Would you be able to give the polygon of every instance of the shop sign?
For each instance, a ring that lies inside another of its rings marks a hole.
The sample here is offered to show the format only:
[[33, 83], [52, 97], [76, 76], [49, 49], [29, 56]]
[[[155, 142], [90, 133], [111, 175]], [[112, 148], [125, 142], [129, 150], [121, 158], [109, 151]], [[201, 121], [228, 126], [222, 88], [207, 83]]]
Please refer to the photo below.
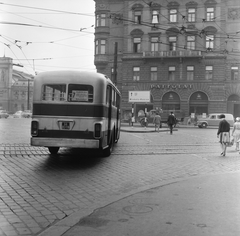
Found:
[[171, 90], [180, 89], [191, 89], [193, 88], [192, 84], [151, 84], [150, 87], [152, 89], [167, 89]]

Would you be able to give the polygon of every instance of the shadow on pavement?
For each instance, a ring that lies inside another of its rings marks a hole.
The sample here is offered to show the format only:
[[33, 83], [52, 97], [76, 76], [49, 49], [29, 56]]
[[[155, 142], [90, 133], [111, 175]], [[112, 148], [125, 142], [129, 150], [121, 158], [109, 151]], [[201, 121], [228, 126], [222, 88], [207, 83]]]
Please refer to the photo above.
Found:
[[102, 154], [98, 151], [87, 150], [78, 148], [73, 148], [75, 149], [60, 149], [59, 153], [55, 155], [53, 155], [49, 154], [49, 158], [47, 158], [45, 163], [44, 164], [43, 168], [49, 168], [54, 167], [54, 169], [69, 170], [85, 170], [89, 168], [92, 168], [98, 165], [103, 162], [105, 158], [100, 155]]

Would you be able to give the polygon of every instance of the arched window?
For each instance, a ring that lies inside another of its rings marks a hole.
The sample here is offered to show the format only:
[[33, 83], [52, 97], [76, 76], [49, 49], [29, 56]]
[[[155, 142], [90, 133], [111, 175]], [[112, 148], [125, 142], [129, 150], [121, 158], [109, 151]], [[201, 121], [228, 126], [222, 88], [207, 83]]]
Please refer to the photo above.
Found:
[[200, 91], [193, 93], [190, 98], [189, 103], [189, 113], [195, 113], [197, 115], [202, 115], [202, 113], [208, 113], [208, 98], [206, 94]]
[[168, 92], [163, 95], [162, 100], [162, 109], [165, 110], [180, 110], [180, 98], [178, 94], [174, 92], [170, 91], [172, 92]]

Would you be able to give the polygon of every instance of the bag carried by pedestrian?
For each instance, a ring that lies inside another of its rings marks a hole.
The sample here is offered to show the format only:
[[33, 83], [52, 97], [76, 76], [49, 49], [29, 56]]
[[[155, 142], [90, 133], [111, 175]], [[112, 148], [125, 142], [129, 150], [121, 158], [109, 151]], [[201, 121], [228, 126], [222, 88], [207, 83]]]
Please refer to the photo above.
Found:
[[232, 138], [228, 144], [228, 147], [232, 147], [234, 144], [234, 138]]

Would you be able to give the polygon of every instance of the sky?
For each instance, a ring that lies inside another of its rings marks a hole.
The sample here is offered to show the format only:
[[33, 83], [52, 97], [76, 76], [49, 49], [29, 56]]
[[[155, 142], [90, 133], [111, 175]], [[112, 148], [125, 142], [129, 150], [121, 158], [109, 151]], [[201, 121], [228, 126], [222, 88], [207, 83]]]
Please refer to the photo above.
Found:
[[9, 57], [13, 59], [13, 63], [19, 65], [12, 67], [16, 70], [22, 71], [29, 74], [33, 74], [47, 71], [64, 70], [96, 71], [94, 64], [94, 46], [95, 2], [92, 0], [0, 0], [0, 57]]

